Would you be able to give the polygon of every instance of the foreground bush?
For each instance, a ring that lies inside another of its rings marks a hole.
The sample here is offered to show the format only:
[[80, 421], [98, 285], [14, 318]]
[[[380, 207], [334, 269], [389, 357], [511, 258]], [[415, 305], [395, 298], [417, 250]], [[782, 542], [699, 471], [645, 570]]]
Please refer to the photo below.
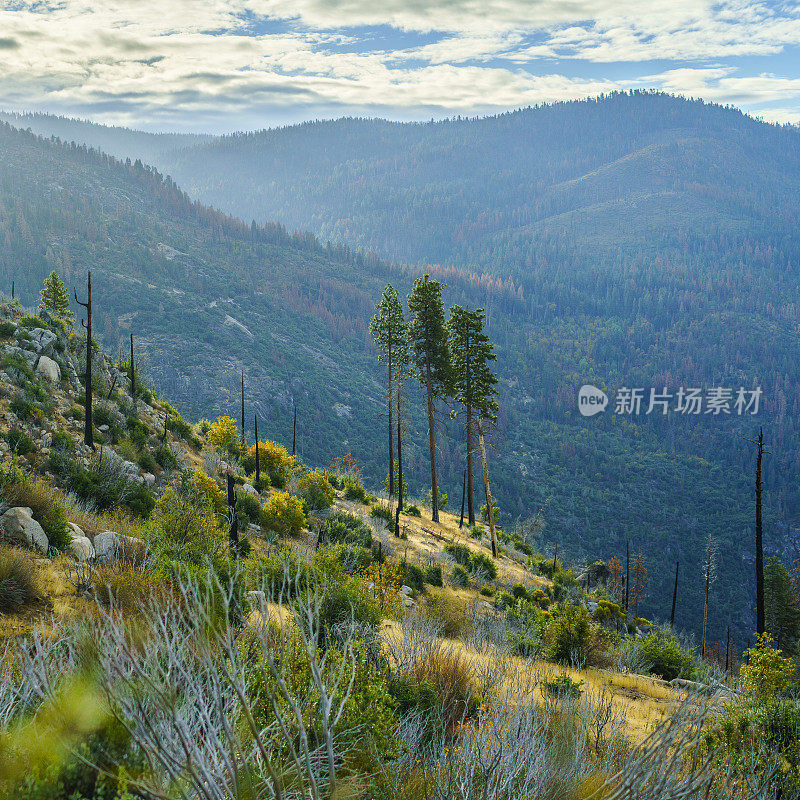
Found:
[[3, 547], [0, 551], [0, 613], [12, 613], [17, 612], [34, 603], [39, 599], [38, 583], [34, 565], [29, 555], [17, 550]]
[[634, 644], [634, 652], [647, 666], [647, 670], [652, 674], [666, 680], [672, 680], [679, 677], [690, 677], [693, 666], [693, 658], [691, 653], [685, 651], [681, 648], [674, 635], [662, 630], [655, 630], [648, 633], [644, 639], [636, 640]]
[[286, 492], [277, 492], [262, 505], [264, 526], [281, 536], [289, 536], [298, 534], [306, 524], [306, 518], [300, 500]]
[[313, 471], [299, 478], [294, 482], [292, 488], [295, 494], [301, 497], [309, 510], [323, 510], [331, 507], [335, 499], [335, 493], [333, 487], [323, 473], [319, 471]]

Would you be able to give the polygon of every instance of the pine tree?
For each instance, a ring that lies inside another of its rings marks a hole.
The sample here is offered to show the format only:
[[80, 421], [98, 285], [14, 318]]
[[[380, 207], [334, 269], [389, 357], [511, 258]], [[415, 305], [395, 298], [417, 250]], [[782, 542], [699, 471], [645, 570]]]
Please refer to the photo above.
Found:
[[387, 284], [376, 307], [376, 312], [370, 323], [370, 330], [380, 350], [379, 358], [387, 363], [387, 383], [389, 438], [388, 456], [389, 464], [389, 479], [388, 492], [391, 497], [395, 494], [396, 484], [394, 472], [395, 461], [393, 441], [394, 437], [394, 384], [407, 357], [408, 348], [403, 310], [396, 291], [391, 285]]
[[480, 419], [492, 422], [496, 421], [497, 405], [496, 376], [488, 364], [496, 358], [491, 343], [484, 332], [485, 316], [483, 310], [469, 311], [455, 305], [450, 311], [448, 326], [454, 396], [464, 408], [467, 473], [466, 483], [467, 491], [468, 520], [470, 525], [475, 525], [475, 511], [473, 473], [474, 436]]
[[800, 631], [800, 609], [793, 591], [791, 578], [787, 569], [776, 556], [772, 556], [766, 560], [764, 578], [765, 614], [766, 631], [772, 636], [777, 648], [789, 652], [796, 653]]
[[39, 312], [46, 312], [55, 319], [60, 320], [70, 329], [74, 322], [74, 315], [70, 308], [70, 303], [68, 291], [54, 269], [45, 280], [43, 287], [40, 292], [40, 299]]
[[435, 405], [437, 398], [449, 394], [450, 365], [444, 307], [442, 300], [442, 284], [426, 275], [416, 280], [407, 303], [412, 316], [408, 326], [408, 340], [416, 378], [425, 389], [427, 404], [431, 478], [432, 521], [439, 522], [438, 499], [439, 495], [436, 464], [435, 437]]

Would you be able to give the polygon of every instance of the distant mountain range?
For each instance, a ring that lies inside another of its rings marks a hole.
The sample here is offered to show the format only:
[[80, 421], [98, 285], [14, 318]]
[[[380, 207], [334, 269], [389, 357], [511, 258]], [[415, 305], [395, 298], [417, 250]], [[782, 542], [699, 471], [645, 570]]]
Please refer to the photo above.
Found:
[[[90, 264], [100, 273], [108, 310], [100, 332], [112, 344], [133, 325], [146, 343], [154, 378], [192, 414], [236, 413], [236, 373], [243, 366], [269, 433], [286, 441], [292, 400], [301, 407], [308, 459], [322, 463], [349, 447], [376, 484], [384, 474], [380, 371], [365, 328], [382, 284], [391, 279], [403, 293], [423, 267], [445, 281], [447, 302], [484, 306], [498, 353], [502, 413], [491, 466], [507, 525], [542, 510], [546, 524], [541, 545], [576, 557], [624, 555], [625, 541], [651, 558], [648, 615], [667, 616], [674, 561], [681, 559], [686, 602], [679, 605], [679, 620], [694, 631], [701, 591], [700, 562], [709, 534], [718, 542], [719, 566], [713, 592], [712, 634], [719, 638], [729, 622], [742, 639], [752, 627], [752, 446], [743, 440], [763, 425], [773, 454], [767, 459], [768, 549], [792, 560], [800, 517], [800, 372], [798, 365], [800, 289], [800, 131], [768, 125], [726, 108], [654, 93], [633, 93], [530, 109], [494, 117], [421, 124], [346, 119], [218, 138], [193, 139], [147, 134], [40, 116], [10, 119], [14, 125], [155, 165], [193, 198], [247, 221], [243, 224], [196, 204], [152, 170], [3, 128], [0, 161], [0, 270], [31, 296], [53, 265], [76, 282]], [[667, 388], [675, 398], [681, 387], [756, 387], [764, 389], [759, 416], [665, 414], [615, 415], [612, 400], [622, 387]], [[451, 504], [459, 498], [463, 446], [453, 426], [441, 440], [440, 463]], [[613, 407], [589, 420], [577, 414], [576, 391], [585, 382], [608, 390]], [[424, 493], [425, 457], [420, 421], [413, 419], [409, 465], [413, 491]], [[330, 247], [305, 234], [290, 237], [281, 226], [313, 232]]]

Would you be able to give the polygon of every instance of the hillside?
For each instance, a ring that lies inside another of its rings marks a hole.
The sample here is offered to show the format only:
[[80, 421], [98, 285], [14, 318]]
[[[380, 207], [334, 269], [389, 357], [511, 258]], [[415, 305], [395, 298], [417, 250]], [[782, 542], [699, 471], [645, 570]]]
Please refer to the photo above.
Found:
[[[632, 95], [524, 111], [496, 118], [421, 125], [345, 120], [232, 138], [183, 152], [184, 176], [197, 193], [204, 175], [211, 176], [220, 207], [236, 194], [244, 204], [251, 187], [273, 186], [270, 203], [298, 196], [297, 208], [331, 220], [331, 229], [288, 216], [285, 207], [269, 207], [278, 218], [406, 258], [440, 258], [432, 272], [447, 283], [446, 303], [486, 307], [488, 331], [498, 350], [502, 413], [491, 459], [492, 475], [507, 529], [543, 510], [540, 549], [579, 559], [624, 555], [626, 542], [649, 558], [650, 581], [644, 614], [662, 619], [668, 616], [675, 559], [684, 565], [678, 623], [697, 635], [703, 587], [698, 555], [712, 534], [719, 550], [718, 579], [712, 586], [711, 637], [720, 642], [729, 623], [740, 647], [752, 631], [752, 450], [742, 439], [763, 424], [773, 452], [766, 462], [768, 552], [794, 559], [800, 473], [799, 392], [796, 352], [796, 132], [763, 125], [730, 110], [654, 95]], [[239, 371], [246, 372], [246, 393], [268, 436], [290, 442], [292, 405], [298, 404], [299, 452], [323, 464], [351, 449], [374, 487], [387, 473], [379, 420], [383, 388], [366, 326], [383, 284], [390, 280], [404, 297], [415, 271], [317, 243], [308, 235], [289, 236], [276, 224], [253, 228], [194, 204], [150, 169], [2, 129], [3, 282], [16, 281], [19, 297], [32, 302], [44, 275], [55, 266], [80, 291], [86, 266], [96, 270], [100, 334], [112, 352], [132, 329], [145, 352], [155, 383], [189, 416], [237, 415]], [[764, 386], [764, 403], [759, 418], [602, 415], [587, 421], [576, 413], [576, 390], [585, 382], [605, 387]], [[412, 494], [426, 498], [423, 420], [412, 389], [407, 469]], [[438, 447], [443, 486], [453, 508], [460, 498], [464, 448], [453, 426]], [[334, 223], [343, 208], [352, 237]], [[249, 215], [243, 204], [229, 210]]]

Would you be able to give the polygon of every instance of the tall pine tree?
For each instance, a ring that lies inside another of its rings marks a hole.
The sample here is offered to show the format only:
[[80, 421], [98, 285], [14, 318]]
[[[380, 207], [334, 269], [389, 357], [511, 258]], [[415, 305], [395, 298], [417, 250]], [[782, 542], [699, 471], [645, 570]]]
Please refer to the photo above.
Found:
[[389, 495], [394, 496], [397, 486], [394, 469], [395, 461], [393, 440], [394, 436], [394, 411], [395, 399], [394, 386], [407, 359], [408, 348], [403, 310], [396, 291], [391, 285], [387, 284], [376, 307], [376, 312], [370, 323], [370, 330], [379, 348], [381, 360], [386, 362], [387, 370], [388, 425], [389, 437], [388, 457], [389, 463]]
[[40, 292], [39, 312], [46, 312], [52, 317], [63, 322], [67, 328], [71, 328], [74, 322], [74, 315], [70, 308], [70, 299], [66, 288], [57, 273], [53, 270], [45, 280], [43, 287]]
[[497, 378], [490, 365], [496, 359], [492, 344], [484, 332], [485, 316], [483, 309], [468, 310], [455, 306], [451, 309], [448, 327], [453, 391], [455, 398], [464, 408], [464, 413], [467, 465], [467, 488], [469, 523], [475, 524], [473, 476], [473, 460], [474, 438], [477, 432], [480, 445], [493, 551], [496, 552], [494, 532], [494, 519], [483, 432], [485, 422], [494, 423], [497, 417]]
[[408, 300], [408, 307], [412, 316], [408, 325], [408, 339], [415, 376], [425, 390], [427, 405], [431, 477], [432, 520], [439, 522], [438, 500], [439, 496], [436, 463], [435, 436], [435, 405], [437, 398], [449, 393], [450, 365], [445, 314], [442, 299], [442, 284], [426, 275], [416, 280]]

